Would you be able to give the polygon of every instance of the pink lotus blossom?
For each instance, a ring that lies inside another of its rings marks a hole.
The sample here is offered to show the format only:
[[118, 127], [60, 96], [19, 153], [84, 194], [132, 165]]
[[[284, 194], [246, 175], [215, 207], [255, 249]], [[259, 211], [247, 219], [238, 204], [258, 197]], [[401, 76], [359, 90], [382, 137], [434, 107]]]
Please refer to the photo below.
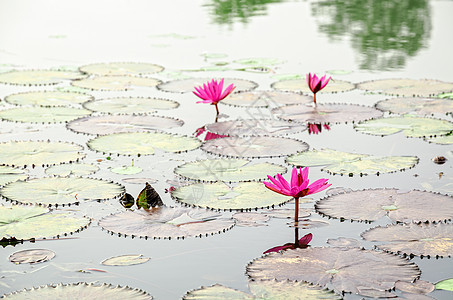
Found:
[[326, 76], [325, 74], [322, 78], [318, 78], [316, 74], [311, 75], [311, 73], [308, 73], [306, 77], [308, 85], [310, 89], [314, 94], [314, 102], [316, 105], [316, 93], [324, 88], [328, 83], [331, 78], [332, 77], [330, 77], [326, 79], [327, 74]]
[[287, 243], [281, 246], [274, 247], [269, 249], [262, 253], [264, 254], [272, 252], [277, 252], [289, 249], [303, 248], [307, 248], [309, 243], [312, 239], [312, 234], [310, 233], [299, 239], [297, 243]]
[[223, 92], [224, 79], [223, 78], [218, 82], [213, 79], [202, 86], [194, 87], [196, 91], [193, 91], [194, 94], [204, 100], [196, 103], [207, 103], [216, 106], [217, 115], [220, 113], [217, 106], [218, 102], [222, 100], [230, 94], [235, 88], [234, 84], [230, 84]]

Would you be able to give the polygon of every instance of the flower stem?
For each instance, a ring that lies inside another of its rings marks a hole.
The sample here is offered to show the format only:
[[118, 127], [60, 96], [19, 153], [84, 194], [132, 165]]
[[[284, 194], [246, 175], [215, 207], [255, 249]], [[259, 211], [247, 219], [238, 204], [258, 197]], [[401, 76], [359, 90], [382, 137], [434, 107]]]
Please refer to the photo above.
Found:
[[296, 226], [298, 225], [297, 222], [298, 224], [299, 214], [299, 197], [295, 197], [295, 215], [294, 220], [296, 224]]
[[218, 103], [217, 105], [217, 103], [215, 104], [217, 115], [219, 115]]
[[295, 242], [294, 242], [296, 246], [299, 246], [299, 234], [298, 236], [299, 230], [298, 225], [296, 221], [295, 232]]
[[316, 93], [314, 93], [314, 102], [316, 106]]

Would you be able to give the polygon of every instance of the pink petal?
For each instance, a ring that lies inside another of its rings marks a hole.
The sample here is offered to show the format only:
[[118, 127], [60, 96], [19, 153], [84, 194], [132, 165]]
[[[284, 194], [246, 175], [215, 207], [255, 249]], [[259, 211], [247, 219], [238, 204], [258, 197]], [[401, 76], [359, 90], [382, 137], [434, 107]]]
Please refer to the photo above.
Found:
[[295, 248], [294, 244], [284, 244], [286, 245], [274, 247], [270, 249], [269, 249], [262, 253], [264, 254], [272, 252], [278, 252], [282, 250], [290, 249], [294, 249]]
[[311, 241], [313, 236], [312, 235], [310, 232], [309, 234], [307, 234], [300, 239], [299, 240], [299, 245], [308, 245], [310, 241]]
[[288, 191], [290, 191], [290, 187], [288, 182], [283, 178], [281, 174], [278, 174], [276, 175], [278, 180], [279, 180], [281, 185], [282, 185], [282, 187]]
[[292, 196], [290, 195], [289, 195], [280, 189], [276, 187], [270, 183], [266, 182], [263, 182], [266, 187], [271, 190], [277, 193], [288, 196]]
[[283, 187], [280, 182], [273, 177], [268, 175], [267, 176], [272, 183], [277, 187], [281, 189], [283, 189]]
[[298, 188], [299, 184], [299, 181], [297, 169], [296, 167], [293, 167], [292, 171], [291, 180], [291, 189], [296, 188]]

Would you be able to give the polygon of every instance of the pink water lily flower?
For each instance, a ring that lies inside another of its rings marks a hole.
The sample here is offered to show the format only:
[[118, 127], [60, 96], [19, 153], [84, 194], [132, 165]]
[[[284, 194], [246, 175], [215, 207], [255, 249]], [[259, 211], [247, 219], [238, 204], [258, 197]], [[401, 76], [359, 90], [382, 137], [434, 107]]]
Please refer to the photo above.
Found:
[[327, 74], [326, 76], [325, 74], [322, 78], [318, 78], [316, 74], [311, 75], [311, 73], [310, 73], [306, 75], [307, 82], [310, 89], [314, 94], [314, 102], [316, 105], [316, 93], [324, 88], [328, 83], [331, 78], [332, 77], [330, 77], [326, 79]]
[[216, 106], [217, 115], [219, 114], [218, 105], [217, 107], [218, 102], [222, 100], [228, 96], [235, 88], [234, 84], [230, 84], [225, 90], [223, 90], [224, 80], [223, 77], [218, 83], [217, 80], [212, 79], [212, 81], [207, 83], [202, 86], [194, 87], [196, 91], [193, 91], [194, 94], [204, 100], [196, 103], [207, 103]]

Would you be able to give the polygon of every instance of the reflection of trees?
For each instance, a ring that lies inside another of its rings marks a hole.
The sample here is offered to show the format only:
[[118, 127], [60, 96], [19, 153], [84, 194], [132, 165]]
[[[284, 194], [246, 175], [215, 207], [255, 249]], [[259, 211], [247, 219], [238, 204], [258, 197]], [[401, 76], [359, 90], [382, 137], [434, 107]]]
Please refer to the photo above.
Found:
[[428, 0], [325, 0], [312, 4], [313, 15], [318, 16], [320, 31], [324, 32], [332, 39], [337, 39], [347, 35], [351, 37], [353, 47], [361, 53], [360, 69], [379, 69], [400, 68], [404, 66], [407, 57], [416, 55], [417, 51], [425, 46], [430, 35], [430, 8]]
[[266, 14], [266, 5], [272, 3], [278, 3], [284, 0], [212, 0], [207, 6], [213, 8], [211, 13], [214, 17], [214, 22], [221, 24], [231, 24], [236, 21], [239, 21], [243, 23], [248, 23], [248, 19], [253, 16], [264, 15]]

